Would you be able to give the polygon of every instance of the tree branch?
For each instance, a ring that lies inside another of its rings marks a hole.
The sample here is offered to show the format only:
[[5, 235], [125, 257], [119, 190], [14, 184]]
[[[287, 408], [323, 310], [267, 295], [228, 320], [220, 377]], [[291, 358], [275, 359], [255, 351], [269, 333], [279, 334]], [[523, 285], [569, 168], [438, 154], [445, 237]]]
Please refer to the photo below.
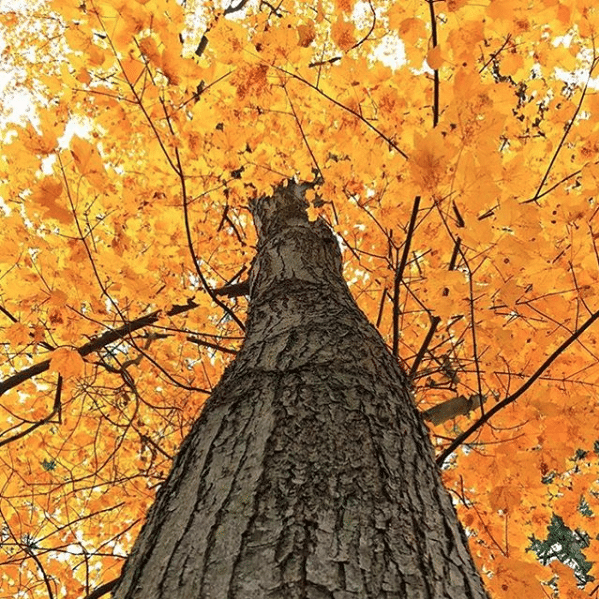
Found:
[[85, 597], [83, 599], [97, 599], [102, 596], [112, 591], [118, 584], [123, 576], [119, 576], [119, 577], [112, 580], [100, 586]]
[[489, 421], [492, 416], [508, 405], [514, 402], [529, 389], [532, 385], [555, 360], [599, 318], [599, 310], [590, 316], [581, 327], [573, 333], [550, 355], [530, 378], [515, 392], [500, 402], [490, 409], [470, 427], [452, 441], [448, 448], [443, 451], [435, 460], [440, 467], [453, 451], [463, 443], [476, 431]]
[[[156, 322], [160, 318], [161, 311], [156, 311], [130, 322], [116, 329], [112, 329], [78, 348], [77, 349], [78, 353], [83, 357], [88, 355], [138, 330], [148, 326]], [[50, 365], [50, 358], [21, 371], [7, 378], [0, 383], [0, 396], [9, 390], [17, 386], [23, 382], [40, 374], [48, 370]], [[184, 305], [176, 305], [166, 313], [169, 316], [174, 316], [188, 311], [199, 306], [191, 299]]]
[[399, 336], [399, 298], [400, 284], [402, 280], [413, 235], [421, 198], [420, 196], [415, 196], [411, 218], [409, 223], [403, 252], [401, 260], [397, 268], [394, 281], [393, 304], [393, 347], [392, 352], [394, 356], [398, 356]]
[[[439, 85], [440, 87], [439, 73], [438, 69], [433, 69], [433, 127], [437, 126], [439, 119]], [[433, 49], [438, 46], [436, 17], [433, 2], [433, 0], [428, 0], [431, 24], [432, 40]]]

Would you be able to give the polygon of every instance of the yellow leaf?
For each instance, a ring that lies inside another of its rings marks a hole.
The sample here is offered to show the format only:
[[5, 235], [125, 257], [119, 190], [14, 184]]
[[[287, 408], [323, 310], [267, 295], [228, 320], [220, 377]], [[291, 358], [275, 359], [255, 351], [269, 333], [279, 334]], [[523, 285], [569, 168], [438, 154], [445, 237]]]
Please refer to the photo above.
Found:
[[520, 54], [512, 53], [508, 53], [506, 57], [502, 59], [500, 69], [502, 75], [506, 76], [515, 75], [524, 65], [524, 60]]
[[64, 19], [68, 20], [75, 19], [81, 17], [83, 10], [83, 5], [77, 3], [73, 3], [67, 0], [51, 0], [48, 5], [51, 10], [59, 12]]
[[104, 62], [105, 58], [104, 50], [94, 43], [92, 38], [89, 34], [85, 33], [76, 25], [72, 25], [66, 30], [64, 35], [67, 42], [71, 48], [86, 53], [92, 65], [99, 66]]
[[437, 128], [427, 133], [424, 138], [415, 132], [414, 139], [415, 150], [409, 164], [414, 180], [425, 190], [429, 192], [434, 191], [441, 182], [447, 170], [451, 147], [447, 143], [443, 136], [442, 132]]

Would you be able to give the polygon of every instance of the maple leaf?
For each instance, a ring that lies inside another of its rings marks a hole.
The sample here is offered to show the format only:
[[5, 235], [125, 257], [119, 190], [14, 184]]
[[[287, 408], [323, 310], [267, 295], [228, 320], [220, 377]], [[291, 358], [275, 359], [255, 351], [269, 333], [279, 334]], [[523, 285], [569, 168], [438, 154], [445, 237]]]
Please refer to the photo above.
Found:
[[102, 191], [105, 187], [107, 182], [107, 176], [104, 164], [96, 147], [86, 140], [75, 135], [71, 141], [71, 153], [79, 172], [97, 188]]
[[353, 25], [342, 18], [339, 18], [332, 27], [331, 32], [332, 38], [341, 50], [346, 51], [352, 48], [356, 42]]
[[65, 224], [69, 224], [73, 219], [72, 213], [57, 201], [63, 196], [63, 186], [61, 181], [53, 177], [44, 177], [34, 188], [30, 199], [44, 209], [44, 218], [53, 218]]
[[68, 348], [59, 348], [53, 352], [50, 362], [50, 370], [59, 373], [64, 379], [68, 379], [72, 377], [76, 377], [82, 374], [85, 365], [83, 360], [78, 352]]

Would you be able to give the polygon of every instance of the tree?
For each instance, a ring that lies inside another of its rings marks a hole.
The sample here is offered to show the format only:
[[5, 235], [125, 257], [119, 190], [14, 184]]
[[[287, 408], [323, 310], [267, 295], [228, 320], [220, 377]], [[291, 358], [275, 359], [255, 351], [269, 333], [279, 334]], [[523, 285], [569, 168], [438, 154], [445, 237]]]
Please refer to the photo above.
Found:
[[[243, 0], [221, 10], [188, 2], [103, 0], [41, 2], [2, 13], [3, 60], [14, 82], [2, 98], [10, 118], [2, 123], [0, 289], [3, 344], [0, 450], [2, 587], [11, 596], [83, 596], [113, 589], [118, 597], [133, 597], [137, 585], [158, 578], [170, 593], [173, 572], [192, 587], [197, 573], [206, 591], [224, 583], [239, 589], [254, 558], [286, 569], [270, 588], [291, 593], [294, 580], [327, 597], [325, 589], [356, 589], [357, 596], [401, 593], [403, 583], [432, 596], [484, 596], [449, 501], [440, 487], [416, 405], [426, 419], [444, 484], [450, 492], [483, 583], [493, 598], [596, 595], [597, 523], [598, 362], [597, 353], [597, 111], [595, 90], [595, 3], [493, 2], [486, 6], [461, 2], [250, 2]], [[182, 519], [193, 516], [186, 493], [196, 485], [211, 531], [205, 539]], [[222, 550], [223, 538], [230, 544], [221, 579], [211, 561], [190, 562], [204, 542]], [[368, 577], [356, 578], [356, 530], [364, 531]], [[213, 524], [215, 509], [224, 526], [240, 522], [246, 534], [220, 538]], [[278, 281], [275, 257], [300, 276]], [[218, 442], [229, 460], [221, 466], [215, 453], [201, 453]], [[563, 546], [546, 553], [559, 521]], [[139, 540], [118, 587], [114, 585], [137, 535]], [[165, 576], [159, 559], [166, 552], [177, 566]], [[144, 529], [139, 530], [158, 486], [162, 486]], [[21, 97], [31, 112], [20, 118], [14, 111]], [[218, 487], [232, 490], [217, 507]], [[258, 216], [258, 239], [247, 206]], [[306, 253], [307, 238], [323, 249]], [[242, 484], [252, 491], [249, 497], [234, 491]], [[281, 540], [273, 558], [272, 538]]]
[[426, 432], [410, 395], [407, 380], [383, 342], [356, 305], [342, 277], [341, 256], [334, 236], [322, 221], [308, 223], [303, 186], [292, 184], [253, 204], [258, 226], [258, 251], [250, 279], [250, 304], [246, 337], [238, 355], [224, 375], [187, 439], [142, 531], [115, 598], [188, 597], [232, 598], [251, 597], [448, 597], [486, 597], [450, 501], [441, 484]]

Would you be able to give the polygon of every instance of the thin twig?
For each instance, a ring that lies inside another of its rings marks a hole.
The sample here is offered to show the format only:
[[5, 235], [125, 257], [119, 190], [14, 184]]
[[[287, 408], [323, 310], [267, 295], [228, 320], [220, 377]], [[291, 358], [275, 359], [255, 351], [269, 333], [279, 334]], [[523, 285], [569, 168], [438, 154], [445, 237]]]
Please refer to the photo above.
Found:
[[572, 128], [580, 111], [587, 92], [588, 86], [592, 76], [593, 71], [599, 60], [595, 59], [592, 64], [578, 104], [572, 117], [565, 128], [564, 132], [547, 167], [546, 171], [539, 184], [535, 196], [521, 203], [526, 204], [536, 202], [545, 183], [562, 148], [564, 147], [566, 139]]
[[291, 77], [307, 85], [335, 105], [350, 113], [365, 124], [392, 147], [398, 153], [407, 160], [409, 159], [408, 155], [397, 146], [392, 140], [376, 127], [368, 120], [360, 114], [335, 99], [324, 92], [319, 88], [302, 77], [281, 67], [274, 66], [272, 67]]
[[[433, 76], [433, 127], [437, 126], [439, 119], [439, 85], [440, 87], [439, 73], [438, 69], [433, 69]], [[432, 42], [434, 48], [438, 46], [437, 33], [436, 17], [434, 9], [433, 0], [428, 0], [431, 24]]]
[[418, 371], [419, 366], [430, 343], [430, 342], [436, 331], [436, 329], [441, 319], [438, 315], [431, 318], [431, 325], [428, 332], [414, 361], [410, 370], [409, 376], [410, 380], [414, 379]]
[[[158, 321], [163, 312], [158, 310], [129, 322], [118, 328], [109, 330], [95, 339], [77, 348], [76, 351], [83, 357], [100, 349], [116, 341], [125, 337], [138, 330], [153, 324]], [[50, 365], [50, 358], [23, 370], [7, 378], [0, 383], [0, 396], [21, 383], [42, 373], [48, 370]], [[166, 312], [166, 316], [174, 316], [198, 307], [196, 303], [190, 299], [186, 305], [176, 305], [170, 310]]]
[[541, 365], [537, 370], [517, 391], [494, 406], [490, 409], [470, 427], [452, 441], [448, 448], [443, 451], [435, 460], [440, 467], [453, 451], [463, 443], [476, 431], [489, 421], [491, 417], [504, 408], [514, 402], [529, 389], [532, 385], [553, 362], [597, 320], [599, 319], [599, 310], [588, 318], [583, 325], [568, 337]]
[[413, 235], [421, 198], [420, 196], [415, 196], [413, 208], [406, 236], [402, 257], [396, 271], [394, 282], [393, 301], [393, 347], [392, 351], [394, 356], [398, 356], [399, 336], [399, 294], [400, 286], [407, 261], [410, 246]]

